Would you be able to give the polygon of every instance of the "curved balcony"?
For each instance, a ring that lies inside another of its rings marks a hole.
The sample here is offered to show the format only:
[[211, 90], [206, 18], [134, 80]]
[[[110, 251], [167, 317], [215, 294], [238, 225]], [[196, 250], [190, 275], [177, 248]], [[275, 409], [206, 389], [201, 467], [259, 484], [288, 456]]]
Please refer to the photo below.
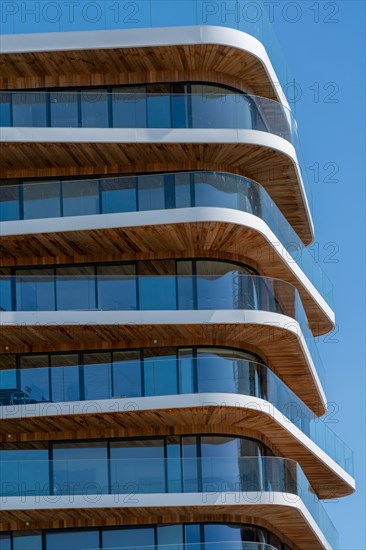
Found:
[[[163, 210], [198, 207], [217, 207], [237, 210], [257, 216], [265, 222], [286, 249], [286, 260], [296, 263], [331, 306], [333, 289], [332, 284], [315, 259], [264, 188], [253, 180], [233, 174], [210, 172], [183, 172], [166, 174], [108, 178], [53, 181], [42, 183], [29, 183], [0, 187], [0, 222], [27, 220], [49, 219], [46, 230], [51, 233], [52, 223], [51, 219], [55, 218]], [[4, 227], [3, 236], [12, 235]]]
[[[341, 439], [330, 429], [325, 420], [320, 419], [266, 366], [250, 360], [215, 357], [198, 357], [185, 354], [181, 357], [161, 358], [147, 358], [143, 360], [122, 360], [117, 363], [84, 365], [70, 367], [32, 368], [13, 370], [0, 370], [0, 406], [12, 406], [10, 415], [14, 414], [14, 406], [41, 403], [86, 401], [185, 394], [230, 394], [251, 396], [267, 401], [283, 414], [290, 431], [292, 422], [297, 427], [349, 474], [353, 476], [353, 453]], [[42, 411], [37, 409], [32, 412], [37, 416], [42, 415]], [[31, 417], [31, 411], [27, 411], [27, 418]]]
[[205, 93], [131, 93], [121, 88], [109, 93], [102, 88], [95, 90], [72, 91], [74, 90], [0, 92], [0, 127], [63, 128], [150, 128], [231, 129], [254, 130], [270, 133], [290, 141], [294, 146], [298, 146], [297, 125], [291, 110], [276, 101], [264, 97], [235, 92], [222, 88], [220, 93], [209, 90]]
[[3, 312], [62, 311], [157, 311], [224, 310], [254, 310], [274, 313], [289, 317], [297, 322], [301, 332], [299, 336], [304, 338], [311, 355], [317, 374], [323, 385], [325, 378], [325, 372], [300, 299], [297, 289], [290, 284], [279, 280], [266, 277], [248, 275], [232, 272], [222, 276], [192, 276], [188, 275], [168, 276], [151, 276], [121, 275], [117, 266], [114, 275], [50, 276], [34, 276], [0, 277], [0, 308]]
[[1, 490], [5, 510], [10, 510], [21, 497], [24, 508], [33, 507], [35, 502], [40, 502], [49, 508], [48, 495], [59, 497], [57, 507], [62, 508], [63, 497], [70, 500], [70, 494], [74, 499], [79, 495], [99, 495], [94, 505], [100, 508], [104, 495], [131, 495], [131, 490], [137, 498], [138, 506], [143, 507], [143, 495], [154, 495], [154, 499], [160, 494], [177, 495], [183, 493], [193, 496], [196, 492], [201, 495], [203, 505], [209, 501], [212, 496], [216, 497], [228, 493], [237, 493], [244, 502], [253, 503], [253, 494], [257, 503], [266, 502], [266, 495], [281, 495], [282, 502], [288, 506], [301, 502], [310, 514], [328, 543], [334, 549], [338, 547], [337, 532], [310, 485], [300, 466], [292, 460], [274, 457], [216, 458], [201, 458], [131, 459], [88, 459], [87, 464], [85, 460], [22, 461], [0, 461], [2, 483]]

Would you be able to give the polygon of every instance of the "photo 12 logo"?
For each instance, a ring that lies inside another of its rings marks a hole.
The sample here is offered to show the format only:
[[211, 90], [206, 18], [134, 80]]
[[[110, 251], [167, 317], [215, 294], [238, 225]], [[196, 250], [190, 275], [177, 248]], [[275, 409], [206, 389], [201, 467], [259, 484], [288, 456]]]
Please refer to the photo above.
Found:
[[113, 2], [102, 0], [91, 1], [67, 0], [40, 0], [36, 1], [32, 0], [5, 0], [0, 3], [1, 17], [2, 24], [11, 24], [16, 21], [22, 24], [56, 24], [62, 22], [70, 24], [82, 23], [91, 24], [103, 23], [107, 20], [114, 24], [135, 25], [140, 22], [141, 15], [141, 11], [146, 4], [136, 1], [121, 1], [117, 0]]
[[204, 1], [202, 4], [202, 23], [221, 23], [227, 25], [234, 24], [257, 23], [261, 21], [265, 21], [272, 23], [280, 19], [288, 23], [296, 23], [307, 16], [315, 23], [338, 23], [340, 10], [338, 2], [294, 2], [272, 1], [228, 1], [224, 2], [218, 1]]

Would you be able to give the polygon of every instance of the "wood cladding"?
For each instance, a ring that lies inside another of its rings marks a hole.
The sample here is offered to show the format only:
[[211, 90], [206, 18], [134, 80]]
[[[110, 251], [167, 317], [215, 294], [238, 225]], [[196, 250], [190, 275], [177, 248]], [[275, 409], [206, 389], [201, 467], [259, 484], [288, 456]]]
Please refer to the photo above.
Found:
[[203, 345], [237, 347], [257, 354], [301, 398], [304, 402], [318, 414], [322, 414], [326, 412], [317, 387], [311, 373], [300, 342], [296, 334], [290, 331], [276, 326], [253, 324], [211, 324], [145, 325], [71, 325], [41, 326], [1, 325], [0, 330], [0, 353], [4, 354], [75, 350], [91, 350], [141, 348], [174, 346], [178, 347]]
[[262, 275], [287, 281], [297, 287], [312, 330], [315, 335], [327, 333], [333, 328], [332, 322], [317, 303], [308, 289], [300, 283], [284, 258], [276, 252], [276, 248], [259, 233], [252, 229], [225, 222], [194, 222], [186, 223], [169, 224], [90, 230], [18, 235], [0, 238], [0, 266], [19, 266], [65, 264], [89, 262], [105, 262], [176, 258], [216, 258], [235, 261], [251, 265]]
[[89, 175], [125, 174], [203, 170], [229, 172], [245, 176], [255, 180], [265, 188], [289, 222], [295, 229], [305, 244], [309, 244], [313, 238], [301, 190], [297, 167], [290, 157], [279, 151], [264, 146], [242, 143], [220, 143], [220, 134], [216, 131], [217, 143], [101, 143], [5, 142], [1, 144], [0, 177], [4, 179], [21, 178], [62, 177]]
[[111, 526], [202, 522], [237, 523], [251, 523], [263, 526], [272, 531], [279, 533], [281, 539], [288, 540], [300, 550], [325, 550], [323, 546], [300, 511], [290, 505], [260, 504], [245, 504], [227, 505], [218, 498], [219, 502], [215, 505], [197, 506], [165, 507], [143, 507], [133, 508], [125, 507], [103, 508], [27, 510], [1, 511], [0, 515], [1, 523], [0, 530], [5, 531], [9, 530], [54, 529]]
[[100, 49], [65, 51], [9, 53], [0, 53], [0, 89], [5, 90], [62, 87], [140, 84], [146, 83], [192, 81], [222, 83], [244, 91], [250, 87], [254, 94], [277, 100], [276, 83], [272, 83], [262, 62], [254, 55], [233, 47], [214, 45], [177, 45], [146, 47], [125, 47], [109, 49]]

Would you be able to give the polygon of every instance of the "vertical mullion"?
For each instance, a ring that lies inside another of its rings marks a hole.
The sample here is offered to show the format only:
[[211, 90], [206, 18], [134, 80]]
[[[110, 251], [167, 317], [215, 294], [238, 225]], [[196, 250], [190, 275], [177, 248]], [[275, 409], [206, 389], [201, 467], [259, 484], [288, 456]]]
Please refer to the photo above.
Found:
[[79, 394], [80, 400], [84, 401], [85, 399], [85, 380], [84, 363], [82, 351], [78, 353], [79, 373]]
[[24, 182], [22, 182], [20, 186], [19, 184], [19, 193], [18, 197], [19, 203], [19, 216], [20, 220], [24, 220]]

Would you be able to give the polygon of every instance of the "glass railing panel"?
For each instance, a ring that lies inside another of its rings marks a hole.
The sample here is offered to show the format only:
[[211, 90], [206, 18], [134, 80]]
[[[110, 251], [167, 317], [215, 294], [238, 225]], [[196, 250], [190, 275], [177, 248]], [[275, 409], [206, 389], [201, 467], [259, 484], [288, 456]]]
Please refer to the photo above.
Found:
[[274, 457], [216, 457], [208, 456], [201, 458], [134, 458], [88, 459], [8, 461], [0, 461], [1, 485], [1, 496], [39, 496], [56, 495], [147, 494], [166, 493], [173, 487], [184, 493], [191, 492], [202, 493], [207, 496], [224, 492], [235, 492], [244, 495], [261, 492], [281, 493], [292, 502], [302, 501], [332, 546], [337, 547], [337, 532], [318, 499], [299, 465], [291, 460]]
[[63, 367], [35, 368], [12, 370], [0, 370], [0, 406], [14, 406], [39, 403], [80, 401], [118, 398], [203, 393], [224, 393], [257, 397], [268, 402], [268, 410], [278, 409], [282, 414], [285, 421], [293, 423], [349, 474], [353, 475], [353, 453], [341, 439], [333, 432], [326, 419], [319, 418], [267, 367], [253, 361], [216, 356], [206, 357], [199, 354], [165, 358], [157, 357], [146, 358], [141, 362], [136, 360], [115, 362]]
[[35, 183], [0, 187], [0, 221], [54, 217], [155, 210], [201, 206], [207, 206], [235, 209], [255, 215], [264, 220], [285, 248], [285, 258], [290, 262], [296, 262], [329, 303], [332, 298], [332, 285], [310, 250], [306, 248], [299, 237], [262, 186], [247, 178], [230, 174], [211, 172], [188, 172], [143, 176], [81, 180], [57, 182]]
[[[4, 115], [1, 121], [2, 126], [24, 127], [107, 128], [158, 128], [251, 129], [275, 134], [298, 146], [296, 125], [290, 110], [276, 101], [263, 97], [245, 94], [225, 92], [219, 93], [188, 93], [184, 94], [154, 93], [132, 93], [115, 92], [111, 93], [101, 90], [86, 90], [72, 93], [68, 91], [48, 92], [42, 91], [0, 92], [0, 102]], [[73, 112], [77, 102], [77, 116]], [[72, 107], [69, 101], [72, 94]]]

